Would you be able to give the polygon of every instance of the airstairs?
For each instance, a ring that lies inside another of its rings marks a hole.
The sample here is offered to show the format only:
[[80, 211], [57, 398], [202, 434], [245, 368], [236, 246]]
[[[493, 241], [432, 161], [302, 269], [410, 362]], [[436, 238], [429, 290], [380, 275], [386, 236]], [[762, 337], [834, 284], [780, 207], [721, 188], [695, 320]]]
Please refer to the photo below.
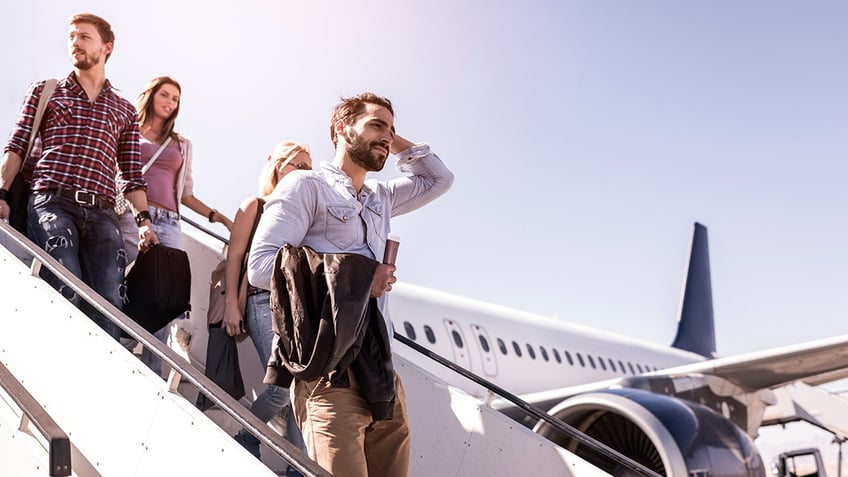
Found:
[[[237, 402], [203, 375], [207, 339], [206, 314], [209, 275], [220, 259], [225, 240], [189, 221], [184, 227], [184, 245], [193, 266], [192, 311], [188, 319], [173, 321], [169, 345], [162, 343], [100, 297], [5, 223], [0, 223], [0, 315], [3, 324], [0, 343], [0, 475], [21, 476], [67, 475], [87, 476], [282, 475], [288, 462], [306, 476], [329, 475], [278, 433], [279, 421], [267, 426], [247, 411], [251, 402], [264, 389], [261, 366], [249, 338], [239, 344], [239, 354], [247, 395]], [[412, 430], [411, 476], [552, 475], [589, 477], [606, 474], [488, 406], [485, 401], [467, 394], [395, 353], [396, 368], [404, 380]], [[89, 319], [38, 276], [46, 268], [136, 340], [162, 358], [166, 374], [158, 377], [124, 346], [107, 336]], [[231, 438], [243, 426], [262, 441], [262, 461], [256, 459]], [[203, 413], [193, 405], [199, 392], [209, 397], [217, 405]]]

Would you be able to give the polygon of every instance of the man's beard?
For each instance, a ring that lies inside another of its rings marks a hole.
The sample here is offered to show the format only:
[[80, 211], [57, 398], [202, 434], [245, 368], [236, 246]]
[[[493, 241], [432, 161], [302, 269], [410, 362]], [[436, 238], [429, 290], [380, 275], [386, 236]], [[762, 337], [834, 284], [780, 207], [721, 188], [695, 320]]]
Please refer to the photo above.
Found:
[[383, 155], [373, 152], [372, 147], [379, 146], [389, 148], [383, 141], [374, 141], [368, 142], [363, 139], [361, 135], [351, 131], [349, 142], [350, 144], [347, 150], [353, 162], [368, 171], [378, 172], [382, 170], [389, 154]]
[[91, 56], [87, 52], [83, 52], [83, 54], [81, 57], [73, 56], [73, 66], [81, 70], [86, 70], [90, 69], [100, 62], [100, 56], [95, 57]]

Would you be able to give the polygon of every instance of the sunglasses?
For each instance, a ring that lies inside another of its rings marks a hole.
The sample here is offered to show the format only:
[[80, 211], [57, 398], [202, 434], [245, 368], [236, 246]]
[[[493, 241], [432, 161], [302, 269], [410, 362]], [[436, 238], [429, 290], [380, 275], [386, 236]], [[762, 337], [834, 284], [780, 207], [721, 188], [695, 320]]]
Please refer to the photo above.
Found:
[[282, 168], [284, 168], [290, 166], [294, 167], [295, 169], [302, 170], [310, 170], [312, 169], [311, 165], [309, 165], [303, 162], [294, 162], [290, 159], [288, 160], [283, 162]]
[[311, 166], [305, 163], [300, 162], [296, 163], [292, 162], [289, 162], [286, 166], [291, 166], [297, 169], [302, 170], [311, 170], [312, 168]]

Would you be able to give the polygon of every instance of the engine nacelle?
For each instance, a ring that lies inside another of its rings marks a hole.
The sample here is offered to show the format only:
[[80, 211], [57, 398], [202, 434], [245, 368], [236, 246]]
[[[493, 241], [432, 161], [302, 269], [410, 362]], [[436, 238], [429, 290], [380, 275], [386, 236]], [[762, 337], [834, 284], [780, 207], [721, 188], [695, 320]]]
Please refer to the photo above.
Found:
[[[551, 415], [662, 475], [677, 477], [765, 477], [765, 470], [762, 460], [750, 437], [725, 417], [702, 405], [681, 399], [637, 389], [609, 389], [608, 390], [578, 395], [562, 402], [549, 411]], [[615, 466], [598, 457], [591, 449], [564, 435], [543, 421], [535, 426], [535, 431], [615, 476], [630, 476], [629, 471]]]

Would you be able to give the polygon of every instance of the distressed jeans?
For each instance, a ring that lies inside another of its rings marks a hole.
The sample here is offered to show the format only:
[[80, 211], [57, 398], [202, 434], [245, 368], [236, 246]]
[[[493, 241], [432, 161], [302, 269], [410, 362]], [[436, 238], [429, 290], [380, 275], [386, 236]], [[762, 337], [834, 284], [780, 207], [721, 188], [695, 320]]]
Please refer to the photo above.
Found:
[[[71, 200], [47, 192], [35, 191], [29, 197], [28, 228], [29, 238], [109, 302], [120, 309], [125, 295], [123, 286], [124, 272], [127, 262], [115, 211], [110, 208], [101, 209], [82, 206]], [[118, 340], [122, 332], [119, 327], [80, 299], [73, 290], [51, 273], [44, 271], [43, 277], [65, 297], [86, 313], [111, 336]]]

